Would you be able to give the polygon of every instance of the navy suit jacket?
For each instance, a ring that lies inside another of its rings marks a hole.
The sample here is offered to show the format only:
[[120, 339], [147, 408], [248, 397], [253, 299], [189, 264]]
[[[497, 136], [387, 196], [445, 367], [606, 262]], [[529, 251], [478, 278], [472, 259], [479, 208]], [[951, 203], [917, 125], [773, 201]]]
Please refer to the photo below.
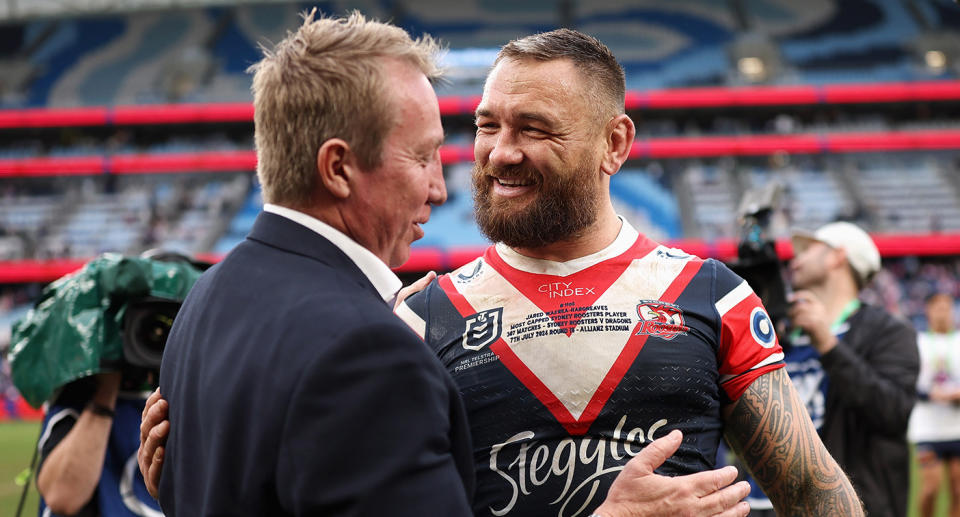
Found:
[[166, 345], [160, 376], [161, 391], [169, 401], [171, 427], [160, 485], [160, 504], [167, 516], [320, 515], [383, 516], [470, 515], [474, 477], [469, 431], [462, 401], [450, 376], [420, 338], [392, 313], [367, 278], [343, 252], [312, 230], [275, 214], [260, 213], [248, 238], [202, 276], [183, 304]]

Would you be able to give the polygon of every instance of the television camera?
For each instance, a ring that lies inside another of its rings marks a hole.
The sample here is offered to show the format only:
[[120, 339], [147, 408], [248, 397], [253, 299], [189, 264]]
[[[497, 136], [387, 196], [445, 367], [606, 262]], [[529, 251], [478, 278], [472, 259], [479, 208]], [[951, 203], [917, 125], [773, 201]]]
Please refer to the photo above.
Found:
[[775, 327], [780, 343], [786, 345], [789, 332], [789, 296], [791, 292], [790, 284], [786, 279], [783, 265], [777, 252], [775, 239], [771, 236], [771, 225], [774, 215], [780, 210], [784, 188], [780, 183], [772, 182], [761, 187], [748, 190], [744, 193], [737, 211], [740, 228], [740, 238], [737, 249], [737, 259], [727, 265], [746, 281], [762, 301]]

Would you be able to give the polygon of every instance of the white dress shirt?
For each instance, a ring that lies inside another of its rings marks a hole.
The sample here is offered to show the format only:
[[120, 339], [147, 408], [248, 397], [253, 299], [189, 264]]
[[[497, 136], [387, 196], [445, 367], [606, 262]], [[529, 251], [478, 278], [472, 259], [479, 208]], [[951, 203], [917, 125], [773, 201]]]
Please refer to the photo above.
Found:
[[304, 226], [323, 236], [348, 256], [370, 281], [383, 299], [392, 305], [392, 301], [396, 298], [397, 293], [402, 286], [402, 282], [384, 262], [370, 251], [362, 246], [345, 234], [325, 223], [307, 214], [288, 208], [277, 205], [266, 203], [263, 208], [264, 212], [271, 213], [288, 219]]

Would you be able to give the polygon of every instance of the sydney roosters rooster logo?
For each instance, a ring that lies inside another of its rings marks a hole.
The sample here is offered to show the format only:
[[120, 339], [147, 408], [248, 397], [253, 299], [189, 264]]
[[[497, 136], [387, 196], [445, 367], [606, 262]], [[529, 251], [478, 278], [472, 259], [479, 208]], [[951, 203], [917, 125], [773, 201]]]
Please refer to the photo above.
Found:
[[683, 311], [676, 305], [664, 302], [652, 300], [643, 300], [637, 306], [637, 312], [640, 319], [635, 335], [648, 335], [657, 337], [670, 341], [678, 335], [686, 335], [690, 328], [684, 324]]

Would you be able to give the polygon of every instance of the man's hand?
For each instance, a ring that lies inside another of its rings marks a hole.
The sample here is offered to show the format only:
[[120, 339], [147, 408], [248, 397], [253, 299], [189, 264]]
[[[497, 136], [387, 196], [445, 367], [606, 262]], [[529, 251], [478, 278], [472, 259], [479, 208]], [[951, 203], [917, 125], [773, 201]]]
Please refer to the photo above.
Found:
[[683, 517], [706, 516], [739, 517], [749, 514], [749, 505], [741, 500], [749, 493], [749, 485], [743, 481], [730, 485], [737, 477], [737, 468], [730, 467], [683, 476], [671, 477], [655, 474], [654, 469], [658, 467], [677, 450], [682, 440], [682, 432], [675, 430], [666, 436], [655, 440], [627, 463], [612, 485], [603, 504], [594, 512], [601, 517]]
[[164, 448], [171, 425], [167, 419], [168, 404], [157, 389], [148, 399], [142, 414], [142, 419], [140, 429], [140, 446], [138, 450], [138, 463], [148, 491], [154, 498], [158, 498], [160, 476], [163, 462]]
[[429, 271], [426, 275], [408, 286], [404, 287], [398, 293], [394, 305], [394, 310], [409, 296], [426, 288], [428, 284], [438, 276], [434, 271]]
[[828, 319], [826, 307], [812, 292], [805, 290], [794, 292], [789, 300], [791, 304], [788, 316], [793, 326], [802, 329], [810, 336], [812, 346], [821, 354], [827, 353], [837, 345], [837, 339], [830, 330], [831, 323]]

